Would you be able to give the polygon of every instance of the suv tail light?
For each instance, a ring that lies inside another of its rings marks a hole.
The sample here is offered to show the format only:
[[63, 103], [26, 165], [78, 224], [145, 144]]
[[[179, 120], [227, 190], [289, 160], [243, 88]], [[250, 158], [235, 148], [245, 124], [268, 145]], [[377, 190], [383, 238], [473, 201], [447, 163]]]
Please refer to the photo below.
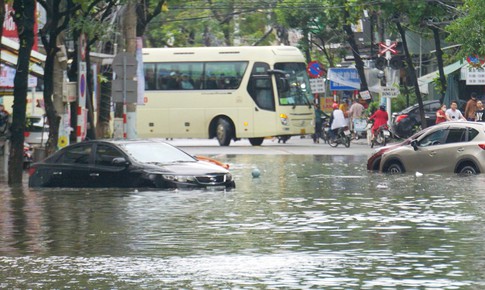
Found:
[[28, 168], [28, 172], [29, 176], [35, 175], [34, 174], [36, 171], [36, 167], [34, 166], [32, 166]]
[[485, 150], [485, 144], [479, 144], [478, 146], [483, 150]]
[[402, 119], [404, 119], [408, 117], [408, 115], [404, 114], [399, 116], [398, 116], [395, 121], [395, 123], [399, 123]]

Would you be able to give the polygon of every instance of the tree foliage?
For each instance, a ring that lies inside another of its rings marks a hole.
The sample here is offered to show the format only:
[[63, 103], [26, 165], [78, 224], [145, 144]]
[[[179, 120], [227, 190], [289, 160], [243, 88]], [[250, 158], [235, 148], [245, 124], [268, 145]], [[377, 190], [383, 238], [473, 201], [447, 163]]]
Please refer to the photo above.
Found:
[[457, 56], [461, 57], [465, 57], [474, 55], [485, 56], [485, 47], [484, 43], [485, 35], [485, 0], [465, 0], [462, 6], [458, 7], [457, 11], [459, 17], [452, 21], [446, 28], [449, 35], [446, 39], [450, 42], [462, 45], [461, 46]]
[[171, 1], [167, 12], [157, 16], [148, 24], [145, 36], [145, 47], [156, 47], [211, 46], [217, 46], [236, 45], [270, 44], [274, 39], [273, 35], [269, 37], [265, 34], [274, 23], [271, 8], [274, 4], [274, 0], [256, 1], [214, 0]]

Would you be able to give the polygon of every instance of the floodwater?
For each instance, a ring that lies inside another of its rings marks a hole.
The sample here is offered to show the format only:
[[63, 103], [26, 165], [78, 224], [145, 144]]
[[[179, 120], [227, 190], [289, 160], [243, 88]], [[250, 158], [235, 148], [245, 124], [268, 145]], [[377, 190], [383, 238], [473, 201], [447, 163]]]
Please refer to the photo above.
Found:
[[[47, 289], [269, 289], [485, 289], [485, 175], [462, 177], [454, 175], [414, 175], [390, 176], [366, 172], [366, 156], [237, 155], [229, 156], [223, 155], [216, 158], [230, 164], [238, 186], [232, 191], [168, 191], [128, 190], [12, 189], [0, 188], [0, 289]], [[252, 168], [259, 168], [260, 178], [252, 178]]]

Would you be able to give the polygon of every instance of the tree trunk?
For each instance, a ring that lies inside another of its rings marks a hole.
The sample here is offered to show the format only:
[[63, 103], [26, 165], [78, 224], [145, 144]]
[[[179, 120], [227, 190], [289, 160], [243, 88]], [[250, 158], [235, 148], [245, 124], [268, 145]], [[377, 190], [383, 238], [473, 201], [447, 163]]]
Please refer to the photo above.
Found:
[[[97, 121], [96, 132], [97, 137], [102, 138], [110, 138], [112, 135], [110, 129], [110, 123], [111, 115], [110, 117], [111, 109], [111, 81], [101, 82], [100, 87], [100, 93], [99, 112]], [[101, 68], [100, 72], [105, 79], [112, 80], [113, 76], [111, 70], [108, 70], [106, 66], [102, 67]], [[113, 52], [109, 46], [105, 46], [102, 52], [112, 54]]]
[[11, 127], [11, 138], [10, 157], [8, 163], [9, 170], [8, 173], [8, 184], [11, 186], [19, 186], [22, 184], [23, 168], [23, 149], [25, 125], [29, 68], [31, 51], [34, 41], [34, 27], [35, 15], [33, 7], [35, 7], [35, 0], [15, 0], [13, 6], [15, 10], [15, 14], [14, 19], [17, 26], [19, 37], [19, 43], [18, 58], [14, 83], [13, 119]]
[[[110, 122], [111, 102], [111, 82], [102, 82], [100, 85], [100, 94], [99, 111], [96, 129], [97, 137], [102, 138], [110, 138], [111, 136], [110, 125], [109, 120]], [[103, 67], [102, 72], [103, 77], [109, 80], [113, 79], [112, 78], [112, 73]]]
[[[354, 57], [355, 65], [356, 69], [357, 69], [361, 84], [360, 91], [364, 91], [368, 90], [368, 85], [366, 80], [364, 67], [364, 63], [360, 55], [359, 50], [357, 44], [355, 40], [355, 36], [353, 31], [351, 25], [347, 24], [343, 24], [343, 28], [347, 36], [347, 41], [351, 47], [352, 53]], [[345, 12], [345, 20], [344, 18], [345, 23], [347, 22], [348, 14], [348, 12]]]
[[415, 88], [415, 92], [419, 107], [420, 116], [421, 122], [421, 128], [423, 129], [427, 127], [424, 110], [422, 97], [419, 88], [419, 86], [416, 74], [411, 55], [410, 55], [405, 35], [405, 32], [399, 21], [400, 20], [394, 20], [395, 23], [402, 40], [402, 44], [405, 54], [406, 61], [408, 68], [408, 72]]
[[444, 101], [447, 85], [446, 77], [444, 71], [443, 56], [443, 52], [441, 48], [439, 29], [435, 27], [431, 27], [434, 37], [436, 53], [438, 65], [440, 85], [440, 103], [441, 105]]
[[46, 143], [46, 156], [49, 156], [57, 150], [57, 143], [59, 131], [60, 118], [56, 111], [54, 107], [53, 98], [53, 79], [54, 63], [56, 55], [56, 49], [47, 49], [47, 53], [44, 70], [44, 90], [43, 94], [46, 114], [49, 125], [49, 132], [48, 139]]

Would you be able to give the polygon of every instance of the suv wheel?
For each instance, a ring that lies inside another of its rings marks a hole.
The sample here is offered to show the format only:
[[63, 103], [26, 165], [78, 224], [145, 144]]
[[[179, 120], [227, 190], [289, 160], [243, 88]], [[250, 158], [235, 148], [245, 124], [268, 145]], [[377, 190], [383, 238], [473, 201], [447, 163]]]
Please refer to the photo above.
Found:
[[459, 169], [458, 174], [463, 175], [474, 175], [479, 173], [479, 172], [474, 165], [468, 164], [466, 164]]
[[405, 172], [405, 171], [403, 167], [399, 162], [395, 161], [392, 162], [386, 166], [385, 172], [391, 174], [391, 175], [396, 174], [401, 174]]

